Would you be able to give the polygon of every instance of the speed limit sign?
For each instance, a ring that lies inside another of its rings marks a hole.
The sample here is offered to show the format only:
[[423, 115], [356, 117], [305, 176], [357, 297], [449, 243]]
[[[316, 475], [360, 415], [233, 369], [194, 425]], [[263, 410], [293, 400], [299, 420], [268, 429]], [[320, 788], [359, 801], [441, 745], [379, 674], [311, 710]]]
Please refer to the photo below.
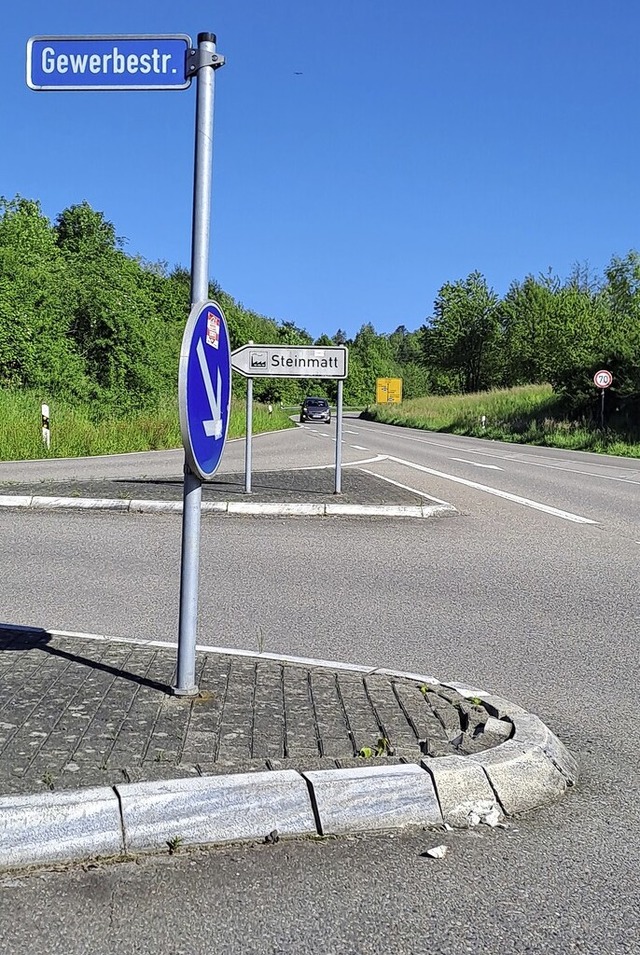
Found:
[[596, 372], [593, 379], [594, 383], [598, 388], [605, 389], [611, 385], [614, 377], [610, 371], [604, 369]]

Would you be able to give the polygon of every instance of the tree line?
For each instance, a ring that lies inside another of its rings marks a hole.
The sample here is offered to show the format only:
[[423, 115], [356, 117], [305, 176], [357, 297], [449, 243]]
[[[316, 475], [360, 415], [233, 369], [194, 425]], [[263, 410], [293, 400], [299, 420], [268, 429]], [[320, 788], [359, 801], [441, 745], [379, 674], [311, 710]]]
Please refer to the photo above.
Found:
[[[351, 339], [340, 329], [315, 339], [293, 322], [274, 320], [244, 307], [213, 282], [209, 291], [225, 310], [233, 349], [252, 340], [266, 344], [327, 346], [340, 343], [349, 346], [349, 375], [344, 388], [345, 403], [358, 405], [374, 403], [376, 377], [402, 377], [404, 398], [548, 382], [576, 408], [590, 407], [594, 400], [593, 372], [604, 366], [614, 373], [616, 402], [631, 412], [640, 400], [640, 256], [632, 250], [624, 258], [613, 257], [601, 278], [578, 266], [565, 281], [550, 273], [513, 282], [501, 299], [478, 271], [440, 287], [431, 314], [415, 332], [401, 324], [391, 334], [380, 334], [366, 321]], [[18, 197], [0, 200], [0, 388], [39, 390], [44, 397], [91, 403], [99, 415], [124, 414], [141, 408], [152, 409], [159, 399], [175, 392], [180, 344], [189, 307], [189, 270], [127, 254], [113, 224], [85, 201], [66, 208], [51, 223], [37, 201]], [[288, 379], [255, 379], [255, 400], [295, 404], [310, 391], [335, 399], [335, 383]], [[238, 395], [244, 394], [244, 379], [233, 375], [233, 390]]]
[[604, 367], [614, 373], [613, 393], [619, 410], [634, 415], [640, 398], [640, 256], [633, 250], [623, 257], [613, 256], [602, 277], [594, 276], [587, 267], [576, 266], [565, 281], [550, 273], [513, 282], [503, 298], [498, 297], [479, 272], [474, 272], [465, 279], [443, 285], [436, 299], [433, 315], [421, 329], [423, 359], [431, 371], [431, 388], [439, 392], [476, 392], [493, 388], [548, 382], [563, 399], [567, 409], [583, 413], [593, 407], [598, 395], [592, 380], [595, 372]]

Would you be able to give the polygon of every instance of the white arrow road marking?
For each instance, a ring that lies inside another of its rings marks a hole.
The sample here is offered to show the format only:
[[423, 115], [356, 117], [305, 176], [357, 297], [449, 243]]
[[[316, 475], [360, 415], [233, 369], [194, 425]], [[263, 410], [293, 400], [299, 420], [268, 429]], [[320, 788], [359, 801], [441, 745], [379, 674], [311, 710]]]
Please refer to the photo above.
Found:
[[215, 396], [208, 366], [206, 360], [204, 349], [203, 340], [199, 338], [196, 349], [205, 388], [212, 416], [212, 418], [203, 421], [203, 425], [206, 436], [218, 439], [222, 436], [223, 427], [221, 413], [221, 402], [222, 382], [219, 367], [217, 370], [217, 393]]
[[481, 468], [498, 470], [502, 471], [503, 469], [495, 465], [485, 464], [479, 462], [471, 461], [464, 459], [455, 458], [451, 458], [451, 460], [472, 465]]

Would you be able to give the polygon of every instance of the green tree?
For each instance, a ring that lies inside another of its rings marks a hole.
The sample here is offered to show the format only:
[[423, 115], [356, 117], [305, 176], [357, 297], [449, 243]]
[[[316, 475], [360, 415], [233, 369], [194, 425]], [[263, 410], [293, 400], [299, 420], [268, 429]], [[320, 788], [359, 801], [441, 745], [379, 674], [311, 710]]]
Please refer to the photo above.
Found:
[[103, 256], [107, 252], [123, 245], [123, 240], [116, 238], [115, 228], [112, 223], [108, 222], [102, 213], [93, 210], [89, 203], [84, 202], [70, 206], [58, 215], [55, 226], [55, 233], [58, 246], [65, 251], [80, 254], [88, 258]]
[[554, 358], [551, 346], [550, 331], [557, 321], [559, 306], [559, 296], [560, 282], [555, 276], [549, 275], [537, 279], [528, 274], [522, 282], [513, 281], [498, 310], [500, 324], [502, 328], [502, 346], [503, 360], [501, 384], [507, 387], [517, 385], [549, 381], [554, 363]]
[[485, 390], [495, 385], [500, 379], [500, 327], [498, 313], [498, 299], [493, 290], [489, 289], [483, 276], [477, 270], [463, 280], [442, 285], [434, 304], [434, 315], [423, 328], [423, 362], [434, 371], [444, 375], [452, 390], [467, 392]]
[[12, 387], [36, 387], [48, 395], [63, 393], [85, 395], [87, 383], [82, 362], [76, 353], [69, 335], [70, 317], [68, 306], [69, 277], [65, 262], [56, 245], [55, 236], [48, 219], [43, 215], [37, 202], [18, 197], [13, 200], [0, 199], [0, 385]]

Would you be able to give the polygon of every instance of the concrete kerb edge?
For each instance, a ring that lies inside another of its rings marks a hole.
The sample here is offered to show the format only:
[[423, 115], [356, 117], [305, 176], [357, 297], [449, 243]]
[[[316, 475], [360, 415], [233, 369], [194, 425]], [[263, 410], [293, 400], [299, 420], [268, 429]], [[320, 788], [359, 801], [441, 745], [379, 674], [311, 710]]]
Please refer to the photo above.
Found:
[[[132, 851], [153, 851], [176, 844], [199, 845], [264, 841], [274, 828], [283, 836], [317, 836], [402, 828], [410, 825], [467, 827], [503, 815], [514, 815], [553, 803], [578, 781], [578, 764], [563, 744], [539, 718], [507, 700], [466, 684], [439, 681], [432, 676], [314, 659], [224, 648], [198, 647], [202, 651], [369, 674], [389, 675], [433, 686], [451, 687], [469, 698], [478, 697], [492, 711], [506, 717], [514, 726], [512, 738], [480, 754], [423, 759], [419, 765], [376, 766], [369, 763], [354, 769], [332, 769], [303, 772], [288, 770], [189, 778], [23, 796], [0, 796], [0, 868], [87, 860], [102, 855], [125, 856]], [[50, 630], [51, 635], [175, 648], [172, 643]], [[39, 823], [35, 839], [33, 819]]]
[[[363, 504], [275, 502], [217, 501], [201, 503], [202, 513], [223, 513], [231, 515], [245, 515], [314, 516], [323, 517], [346, 516], [411, 517], [421, 519], [457, 513], [457, 508], [448, 504], [426, 505], [375, 505]], [[0, 507], [45, 509], [114, 510], [140, 513], [163, 512], [182, 513], [183, 503], [179, 501], [53, 497], [34, 495], [0, 495]]]

